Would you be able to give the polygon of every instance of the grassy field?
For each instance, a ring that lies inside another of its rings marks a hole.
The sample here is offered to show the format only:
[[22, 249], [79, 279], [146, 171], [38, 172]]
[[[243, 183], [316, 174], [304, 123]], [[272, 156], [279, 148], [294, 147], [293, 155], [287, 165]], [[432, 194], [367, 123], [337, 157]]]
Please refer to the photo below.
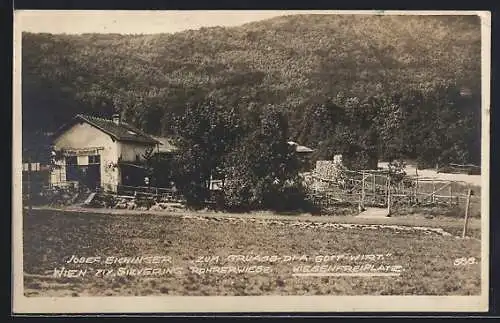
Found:
[[[74, 296], [227, 295], [480, 295], [480, 242], [475, 239], [462, 239], [432, 231], [363, 225], [351, 226], [332, 222], [321, 225], [295, 220], [258, 220], [242, 217], [205, 217], [193, 214], [187, 216], [131, 215], [113, 215], [45, 210], [35, 210], [24, 216], [24, 248], [25, 296]], [[296, 276], [298, 265], [313, 267], [320, 265], [329, 270], [337, 265], [335, 273], [344, 273], [355, 268], [380, 268], [394, 274], [401, 269], [400, 275], [367, 277], [359, 276]], [[111, 257], [164, 256], [161, 264], [105, 264]], [[86, 271], [83, 277], [53, 277], [54, 269], [66, 268]], [[91, 264], [66, 264], [72, 255], [87, 257], [102, 257], [99, 261], [87, 258]], [[253, 266], [255, 272], [235, 273], [228, 268], [248, 269]], [[201, 268], [218, 268], [219, 272], [201, 273]], [[243, 259], [233, 255], [254, 256]], [[355, 258], [359, 255], [365, 255], [365, 259]]]

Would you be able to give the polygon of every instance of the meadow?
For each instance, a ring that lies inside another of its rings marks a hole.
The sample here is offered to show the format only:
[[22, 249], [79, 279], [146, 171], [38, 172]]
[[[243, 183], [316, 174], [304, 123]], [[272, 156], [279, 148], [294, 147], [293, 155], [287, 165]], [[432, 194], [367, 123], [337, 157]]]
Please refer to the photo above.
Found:
[[[179, 216], [143, 214], [107, 214], [46, 210], [33, 210], [24, 216], [24, 292], [26, 296], [108, 296], [199, 295], [410, 295], [480, 295], [481, 274], [480, 269], [481, 242], [476, 239], [461, 239], [438, 228], [423, 230], [413, 227], [339, 223], [318, 223], [290, 218], [289, 220], [240, 216], [208, 217], [194, 213]], [[348, 274], [343, 276], [317, 275], [297, 275], [298, 270], [305, 268], [309, 271], [320, 270], [318, 266], [330, 272]], [[381, 267], [386, 274], [375, 276], [352, 275], [354, 270], [371, 271]], [[63, 268], [73, 271], [65, 277], [54, 277], [54, 270]], [[67, 263], [73, 255], [86, 260], [83, 264]], [[168, 257], [168, 262], [150, 262], [155, 257]], [[127, 263], [118, 263], [108, 259], [129, 259]], [[130, 262], [141, 257], [142, 264]], [[78, 276], [79, 270], [87, 272], [82, 276]]]

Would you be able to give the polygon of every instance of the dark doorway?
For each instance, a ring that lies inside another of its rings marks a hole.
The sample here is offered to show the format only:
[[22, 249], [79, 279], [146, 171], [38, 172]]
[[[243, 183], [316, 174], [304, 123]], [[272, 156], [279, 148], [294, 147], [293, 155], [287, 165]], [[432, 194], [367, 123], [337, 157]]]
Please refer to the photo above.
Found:
[[100, 169], [100, 155], [90, 155], [92, 156], [88, 156], [88, 164], [87, 173], [85, 177], [85, 185], [91, 189], [94, 189], [100, 187], [101, 178]]
[[66, 169], [66, 181], [79, 181], [80, 179], [77, 158], [77, 156], [67, 156], [65, 157]]
[[100, 171], [100, 155], [93, 155], [88, 157], [88, 161], [87, 165], [78, 165], [76, 156], [70, 156], [66, 157], [66, 181], [77, 181], [83, 186], [89, 189], [93, 190], [100, 187], [101, 176]]

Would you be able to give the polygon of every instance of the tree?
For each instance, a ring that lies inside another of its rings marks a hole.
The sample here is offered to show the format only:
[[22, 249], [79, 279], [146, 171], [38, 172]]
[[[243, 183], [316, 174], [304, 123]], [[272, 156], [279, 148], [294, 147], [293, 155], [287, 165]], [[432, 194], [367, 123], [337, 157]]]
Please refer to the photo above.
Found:
[[224, 187], [226, 206], [232, 209], [261, 209], [284, 210], [297, 209], [304, 206], [305, 197], [301, 188], [298, 176], [299, 162], [292, 146], [287, 143], [288, 133], [288, 123], [284, 114], [281, 110], [273, 106], [268, 106], [263, 109], [259, 122], [254, 125], [254, 130], [249, 133], [245, 137], [225, 159], [224, 172], [226, 179]]
[[184, 114], [174, 120], [176, 134], [177, 138], [176, 145], [179, 149], [175, 162], [179, 174], [176, 179], [177, 185], [185, 196], [189, 205], [195, 207], [199, 206], [209, 197], [209, 191], [206, 183], [210, 180], [212, 174], [222, 163], [223, 158], [241, 134], [240, 118], [235, 110], [217, 105], [213, 100], [189, 104], [186, 108]]
[[[290, 17], [280, 17], [237, 28], [215, 28], [171, 34], [147, 35], [58, 35], [23, 33], [22, 45], [23, 77], [23, 137], [36, 132], [53, 132], [77, 113], [109, 116], [118, 109], [126, 121], [148, 133], [165, 136], [174, 134], [172, 118], [183, 115], [186, 101], [198, 102], [209, 95], [221, 106], [244, 109], [253, 104], [260, 106], [270, 103], [283, 106], [290, 117], [290, 132], [296, 141], [314, 148], [329, 149], [324, 143], [334, 139], [334, 124], [353, 125], [339, 120], [336, 111], [330, 119], [329, 97], [354, 121], [359, 120], [356, 109], [375, 107], [376, 129], [378, 153], [384, 158], [419, 158], [430, 165], [442, 154], [441, 160], [468, 160], [475, 163], [480, 162], [481, 24], [477, 16], [461, 17], [443, 16], [383, 17], [302, 15]], [[443, 101], [443, 97], [454, 98], [442, 88], [470, 88], [470, 98], [457, 96], [453, 110]], [[369, 128], [356, 123], [352, 129], [353, 137], [376, 138], [363, 133]], [[442, 129], [456, 125], [449, 133]]]

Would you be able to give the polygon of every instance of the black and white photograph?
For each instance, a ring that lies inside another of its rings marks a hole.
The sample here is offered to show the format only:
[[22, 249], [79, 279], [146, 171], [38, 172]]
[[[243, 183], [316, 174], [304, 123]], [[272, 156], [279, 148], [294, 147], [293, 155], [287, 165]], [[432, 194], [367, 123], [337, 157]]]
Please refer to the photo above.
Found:
[[139, 11], [19, 10], [14, 12], [13, 275], [14, 311], [19, 313], [138, 312], [242, 312], [487, 311], [489, 272], [489, 153], [490, 13], [481, 11], [303, 11], [285, 10]]

